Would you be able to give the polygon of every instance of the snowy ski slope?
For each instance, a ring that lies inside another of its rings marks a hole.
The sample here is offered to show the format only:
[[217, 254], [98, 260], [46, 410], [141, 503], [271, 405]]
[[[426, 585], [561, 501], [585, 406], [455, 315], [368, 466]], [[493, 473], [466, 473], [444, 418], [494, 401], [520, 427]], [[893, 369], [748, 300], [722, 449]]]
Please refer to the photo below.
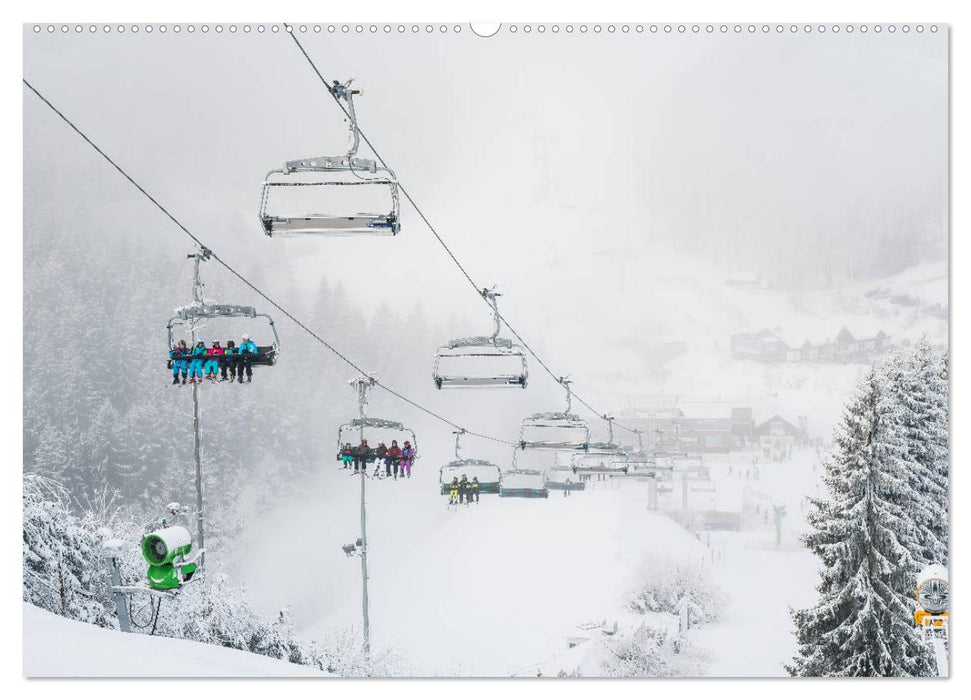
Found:
[[135, 634], [131, 635], [64, 618], [32, 605], [23, 604], [23, 672], [26, 677], [273, 677], [325, 675], [310, 668], [242, 651], [189, 641]]

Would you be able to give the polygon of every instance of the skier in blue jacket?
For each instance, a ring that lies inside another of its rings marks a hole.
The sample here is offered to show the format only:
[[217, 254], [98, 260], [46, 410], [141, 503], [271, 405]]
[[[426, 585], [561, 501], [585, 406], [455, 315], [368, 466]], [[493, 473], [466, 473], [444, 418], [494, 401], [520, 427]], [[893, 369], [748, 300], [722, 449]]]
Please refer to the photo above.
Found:
[[249, 337], [249, 335], [244, 333], [237, 350], [238, 358], [237, 372], [239, 384], [243, 382], [243, 373], [246, 372], [247, 382], [251, 382], [252, 378], [252, 361], [254, 357], [258, 352], [258, 346]]
[[201, 383], [203, 376], [203, 363], [207, 354], [207, 350], [204, 339], [199, 339], [190, 352], [190, 358], [188, 369], [189, 379], [189, 383]]
[[173, 385], [178, 384], [180, 375], [182, 384], [186, 384], [188, 362], [184, 358], [190, 354], [185, 340], [180, 340], [176, 347], [170, 350], [170, 358], [172, 361], [172, 367]]

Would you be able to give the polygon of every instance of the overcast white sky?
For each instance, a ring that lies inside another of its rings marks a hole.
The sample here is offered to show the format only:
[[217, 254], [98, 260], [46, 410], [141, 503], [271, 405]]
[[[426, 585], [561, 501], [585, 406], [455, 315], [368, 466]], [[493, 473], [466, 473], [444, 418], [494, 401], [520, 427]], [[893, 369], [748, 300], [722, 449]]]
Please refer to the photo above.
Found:
[[[461, 33], [306, 33], [301, 40], [327, 79], [354, 77], [365, 94], [356, 101], [362, 127], [479, 284], [501, 286], [505, 313], [548, 360], [587, 387], [612, 371], [630, 377], [629, 363], [648, 341], [699, 339], [718, 353], [746, 322], [722, 303], [723, 276], [753, 269], [787, 281], [791, 259], [853, 252], [896, 224], [904, 227], [901, 252], [930, 257], [946, 276], [948, 125], [947, 32], [902, 33], [718, 34], [501, 33], [489, 39], [475, 37], [465, 26]], [[257, 220], [262, 177], [287, 159], [343, 152], [347, 138], [342, 116], [286, 33], [99, 33], [37, 35], [25, 27], [24, 75], [227, 261], [245, 272], [261, 266], [262, 282], [273, 295], [294, 275], [312, 292], [322, 276], [344, 283], [354, 304], [373, 311], [383, 302], [405, 314], [420, 302], [432, 320], [465, 335], [489, 332], [489, 314], [406, 202], [402, 203], [403, 231], [397, 238], [266, 239]], [[173, 256], [173, 283], [181, 283], [187, 239], [30, 94], [25, 94], [25, 174], [59, 179], [51, 197], [26, 203], [27, 214], [41, 205], [59, 226], [78, 227], [95, 242], [151, 238]], [[212, 270], [209, 289], [217, 295], [224, 277]], [[771, 326], [781, 320], [758, 313], [751, 322]], [[671, 241], [689, 242], [686, 250], [670, 255]], [[441, 337], [414, 351], [431, 353]], [[738, 250], [770, 252], [757, 260]], [[921, 228], [925, 241], [907, 238]]]
[[[947, 30], [936, 34], [738, 35], [507, 33], [479, 39], [466, 30], [459, 34], [303, 34], [304, 44], [327, 79], [353, 77], [366, 94], [357, 101], [362, 126], [477, 280], [505, 287], [509, 305], [518, 306], [530, 292], [582, 274], [591, 252], [646, 248], [663, 235], [701, 235], [704, 242], [741, 235], [771, 238], [780, 230], [802, 227], [811, 238], [818, 229], [844, 228], [851, 235], [868, 235], [857, 223], [902, 206], [927, 216], [945, 216], [947, 189]], [[262, 175], [286, 159], [342, 151], [346, 139], [341, 115], [285, 33], [246, 34], [34, 34], [25, 27], [25, 75], [214, 248], [241, 265], [265, 258], [270, 248], [284, 248], [312, 285], [315, 271], [356, 280], [363, 259], [384, 272], [388, 284], [406, 284], [413, 292], [389, 301], [408, 305], [417, 296], [463, 314], [476, 299], [456, 294], [464, 283], [405, 202], [403, 232], [396, 240], [279, 241], [263, 238], [256, 219]], [[115, 196], [114, 206], [137, 225], [106, 225], [105, 235], [169, 237], [179, 250], [185, 243], [31, 95], [25, 102], [27, 167], [56, 158], [58, 167]], [[363, 302], [388, 297], [384, 285], [362, 285], [354, 294]]]

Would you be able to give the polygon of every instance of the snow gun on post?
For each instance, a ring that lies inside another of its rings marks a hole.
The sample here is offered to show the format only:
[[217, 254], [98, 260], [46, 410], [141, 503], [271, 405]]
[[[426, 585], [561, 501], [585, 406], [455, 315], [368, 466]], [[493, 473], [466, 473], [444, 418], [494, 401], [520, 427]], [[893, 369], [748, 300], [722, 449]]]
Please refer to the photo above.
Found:
[[166, 591], [177, 589], [190, 580], [198, 568], [198, 560], [203, 550], [194, 550], [191, 536], [187, 528], [180, 525], [168, 525], [166, 519], [162, 519], [162, 528], [155, 530], [144, 535], [141, 542], [141, 552], [144, 559], [148, 562], [147, 579], [148, 586], [152, 589]]

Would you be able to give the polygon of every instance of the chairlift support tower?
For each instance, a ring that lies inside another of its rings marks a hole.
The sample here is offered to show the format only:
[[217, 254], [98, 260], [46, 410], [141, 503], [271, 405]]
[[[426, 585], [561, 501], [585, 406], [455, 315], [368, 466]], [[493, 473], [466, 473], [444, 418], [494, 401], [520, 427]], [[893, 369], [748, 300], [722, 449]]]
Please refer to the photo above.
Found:
[[[366, 479], [367, 465], [365, 461], [360, 472], [360, 518], [361, 534], [358, 552], [361, 559], [362, 585], [363, 646], [365, 654], [370, 654], [369, 600], [368, 593], [368, 579], [366, 517]], [[359, 440], [363, 441], [365, 428], [367, 421], [366, 411], [369, 391], [377, 384], [377, 379], [369, 375], [361, 375], [349, 380], [348, 384], [355, 390], [358, 399], [360, 423]]]
[[[253, 306], [211, 303], [206, 300], [204, 294], [205, 286], [201, 278], [201, 263], [211, 259], [212, 251], [201, 246], [185, 257], [193, 261], [193, 270], [191, 302], [177, 309], [174, 317], [170, 319], [166, 327], [170, 354], [175, 345], [173, 331], [176, 326], [184, 326], [190, 334], [192, 348], [196, 345], [198, 323], [206, 319], [241, 317], [250, 318], [264, 317], [269, 324], [274, 339], [271, 346], [260, 348], [253, 361], [254, 364], [275, 365], [280, 352], [280, 340], [274, 321], [269, 315], [257, 312]], [[199, 383], [195, 381], [192, 385], [194, 455], [195, 471], [197, 547], [200, 552], [199, 566], [202, 567], [205, 549], [204, 540], [204, 502], [201, 458], [200, 407], [198, 395]]]
[[[192, 385], [194, 456], [195, 468], [196, 512], [197, 537], [198, 547], [202, 552], [199, 562], [199, 566], [203, 566], [205, 549], [204, 536], [204, 505], [201, 456], [200, 415], [198, 393], [199, 383], [195, 381]], [[200, 262], [209, 259], [211, 252], [205, 247], [186, 256], [194, 261], [192, 294], [194, 303], [204, 305], [203, 292], [204, 285], [201, 280], [200, 271]], [[187, 322], [191, 335], [193, 348], [196, 343], [196, 331], [194, 319]], [[171, 332], [172, 322], [169, 326], [170, 342], [171, 347]]]

